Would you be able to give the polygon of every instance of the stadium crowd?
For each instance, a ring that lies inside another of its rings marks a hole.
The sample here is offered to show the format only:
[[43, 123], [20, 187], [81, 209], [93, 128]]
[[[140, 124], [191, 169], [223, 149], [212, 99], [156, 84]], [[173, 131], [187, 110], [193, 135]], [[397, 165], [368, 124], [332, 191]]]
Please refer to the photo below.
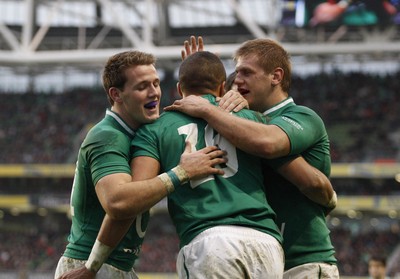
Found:
[[388, 161], [399, 161], [400, 130], [399, 125], [400, 115], [398, 111], [398, 104], [400, 100], [399, 87], [397, 80], [400, 76], [400, 72], [386, 75], [379, 75], [360, 73], [351, 73], [336, 72], [328, 74], [320, 74], [312, 76], [294, 78], [291, 93], [297, 103], [311, 107], [321, 116], [325, 123], [331, 140], [332, 162], [365, 162]]
[[[384, 75], [335, 72], [333, 73], [293, 78], [291, 94], [296, 102], [313, 108], [324, 120], [331, 140], [332, 161], [348, 163], [353, 162], [378, 162], [383, 161], [400, 162], [400, 115], [397, 110], [400, 99], [400, 72]], [[94, 89], [78, 89], [62, 94], [41, 94], [32, 92], [23, 94], [0, 93], [5, 101], [0, 104], [1, 121], [0, 126], [0, 164], [19, 164], [74, 163], [76, 158], [71, 157], [90, 126], [103, 116], [106, 99], [101, 88]], [[21, 216], [13, 217], [5, 213], [0, 220], [0, 271], [15, 270], [39, 271], [53, 272], [58, 259], [65, 247], [70, 222], [65, 215], [58, 215], [49, 219], [31, 214], [21, 223]], [[332, 239], [337, 252], [338, 266], [342, 276], [367, 276], [368, 257], [373, 253], [379, 253], [390, 256], [400, 244], [400, 230], [399, 225], [378, 231], [372, 227], [368, 230], [357, 231], [349, 227], [331, 226]], [[174, 272], [176, 256], [178, 252], [178, 240], [169, 218], [164, 212], [152, 217], [140, 258], [135, 268], [140, 272]], [[399, 194], [392, 184], [384, 181], [353, 179], [339, 181], [335, 184], [339, 196], [348, 192], [359, 195], [384, 195]], [[167, 105], [178, 95], [173, 91], [176, 81], [172, 81], [164, 87], [163, 105]], [[400, 273], [400, 253], [398, 253], [391, 268], [392, 275]], [[1, 188], [1, 192], [5, 195], [7, 188]], [[41, 188], [40, 195], [47, 190]]]
[[[400, 76], [400, 72], [384, 75], [379, 75], [360, 73], [351, 73], [336, 72], [328, 74], [321, 74], [305, 77], [293, 76], [291, 94], [296, 102], [310, 107], [316, 111], [325, 122], [331, 140], [332, 162], [361, 162], [396, 161], [400, 160], [399, 144], [400, 136], [398, 105], [400, 101], [400, 86], [398, 82]], [[62, 94], [48, 94], [28, 93], [22, 94], [0, 93], [3, 98], [8, 101], [0, 103], [1, 122], [0, 127], [0, 143], [2, 147], [0, 154], [0, 163], [8, 164], [19, 163], [69, 163], [74, 162], [75, 158], [71, 158], [71, 154], [76, 154], [75, 149], [79, 145], [89, 126], [103, 116], [106, 102], [101, 88], [95, 89], [78, 89]], [[165, 105], [172, 102], [178, 95], [172, 89], [177, 82], [173, 80], [169, 82], [164, 81], [163, 89], [164, 93], [162, 103]]]
[[[64, 250], [68, 233], [67, 228], [69, 220], [64, 216], [59, 215], [53, 221], [63, 225], [56, 230], [43, 222], [45, 218], [31, 214], [28, 218], [32, 221], [27, 221], [25, 226], [16, 231], [1, 229], [0, 238], [0, 272], [10, 270], [16, 270], [30, 272], [54, 272], [59, 256]], [[368, 260], [371, 254], [391, 255], [396, 249], [400, 250], [400, 226], [393, 226], [385, 230], [370, 229], [356, 233], [353, 228], [331, 227], [333, 243], [335, 247], [341, 276], [366, 276], [368, 272]], [[135, 267], [139, 273], [175, 273], [175, 261], [179, 250], [178, 245], [179, 241], [168, 215], [164, 212], [153, 215], [142, 248], [141, 256]], [[400, 276], [400, 256], [398, 252], [391, 260], [390, 271], [391, 276]], [[14, 222], [19, 222], [15, 216]]]
[[1, 111], [0, 141], [2, 147], [0, 155], [0, 163], [4, 164], [53, 163], [65, 163], [70, 160], [70, 156], [73, 152], [76, 144], [80, 144], [80, 136], [81, 132], [85, 133], [85, 128], [102, 116], [103, 108], [107, 106], [107, 101], [105, 97], [99, 94], [106, 94], [100, 90], [77, 89], [73, 91], [62, 94], [47, 94], [27, 93], [23, 94], [5, 93], [0, 94], [3, 97], [8, 100], [0, 105]]

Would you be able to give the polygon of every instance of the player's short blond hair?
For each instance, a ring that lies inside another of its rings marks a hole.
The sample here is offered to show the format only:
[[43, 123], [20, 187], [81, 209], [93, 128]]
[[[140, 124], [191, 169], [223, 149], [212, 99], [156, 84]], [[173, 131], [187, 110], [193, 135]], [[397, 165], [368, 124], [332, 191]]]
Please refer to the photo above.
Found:
[[270, 73], [274, 71], [278, 67], [283, 69], [284, 75], [282, 80], [281, 85], [283, 91], [288, 93], [291, 85], [291, 67], [290, 56], [286, 50], [277, 42], [271, 39], [252, 39], [254, 40], [249, 40], [242, 44], [239, 48], [235, 53], [233, 58], [236, 61], [241, 57], [255, 56], [259, 64], [264, 70], [266, 73]]
[[109, 96], [108, 92], [111, 87], [114, 87], [122, 90], [124, 87], [127, 80], [126, 73], [126, 69], [140, 65], [155, 65], [156, 59], [154, 55], [136, 50], [131, 51], [126, 51], [118, 53], [110, 57], [107, 62], [104, 68], [102, 78], [103, 86], [107, 94], [107, 97], [110, 104], [113, 105], [113, 101]]

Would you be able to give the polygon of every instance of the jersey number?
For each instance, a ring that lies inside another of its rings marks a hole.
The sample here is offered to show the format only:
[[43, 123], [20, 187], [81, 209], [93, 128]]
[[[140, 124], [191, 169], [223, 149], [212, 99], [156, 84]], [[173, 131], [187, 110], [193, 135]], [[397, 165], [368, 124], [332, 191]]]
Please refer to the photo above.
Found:
[[[225, 174], [222, 176], [226, 178], [230, 177], [236, 174], [238, 170], [238, 163], [236, 149], [231, 143], [217, 133], [214, 129], [207, 125], [204, 129], [204, 139], [206, 146], [217, 146], [223, 150], [227, 152], [226, 158], [227, 156], [228, 161], [224, 170]], [[198, 141], [198, 125], [195, 123], [191, 123], [186, 125], [185, 125], [178, 128], [178, 133], [181, 135], [186, 135], [185, 140], [191, 142], [191, 151], [194, 152], [197, 150], [196, 145]], [[207, 181], [215, 179], [213, 178], [215, 177], [211, 175], [205, 178], [196, 180], [191, 180], [190, 183], [191, 187], [194, 188]]]

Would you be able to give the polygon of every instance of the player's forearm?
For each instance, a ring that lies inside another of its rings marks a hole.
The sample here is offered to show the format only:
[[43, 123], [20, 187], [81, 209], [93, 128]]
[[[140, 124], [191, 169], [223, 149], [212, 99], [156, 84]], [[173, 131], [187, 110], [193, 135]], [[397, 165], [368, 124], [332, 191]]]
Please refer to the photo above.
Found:
[[326, 206], [328, 205], [332, 198], [334, 192], [331, 184], [329, 180], [323, 175], [317, 174], [316, 172], [314, 181], [317, 183], [308, 185], [308, 187], [304, 187], [300, 188], [300, 191], [306, 196], [313, 201], [321, 205]]
[[324, 206], [327, 206], [331, 200], [334, 192], [332, 185], [330, 181], [326, 175], [316, 168], [307, 163], [304, 158], [300, 156], [286, 163], [277, 169], [278, 173], [282, 175], [286, 179], [298, 188], [300, 192], [314, 202]]
[[113, 192], [103, 192], [103, 195], [107, 195], [107, 198], [101, 199], [103, 207], [110, 218], [121, 221], [122, 222], [127, 219], [133, 219], [138, 215], [148, 210], [153, 206], [175, 190], [176, 187], [187, 182], [189, 178], [184, 170], [179, 166], [174, 168], [157, 176], [158, 168], [152, 169], [152, 172], [143, 177], [138, 174], [133, 176], [140, 180], [127, 183], [121, 183], [113, 186]]
[[98, 187], [95, 188], [104, 209], [110, 218], [117, 220], [123, 220], [135, 218], [139, 214], [148, 210], [155, 204], [167, 195], [167, 190], [162, 182], [157, 177], [150, 180], [125, 183], [114, 184], [112, 190], [99, 192]]
[[110, 217], [107, 213], [105, 216], [97, 238], [100, 242], [114, 249], [128, 231], [134, 220], [134, 218], [121, 220], [114, 219]]
[[321, 173], [316, 174], [317, 179], [315, 179], [320, 181], [318, 184], [312, 185], [309, 187], [302, 188], [301, 191], [303, 194], [313, 201], [331, 210], [335, 209], [337, 202], [337, 197], [331, 183], [327, 177]]
[[331, 199], [333, 195], [333, 189], [332, 185], [330, 181], [322, 172], [315, 168], [311, 168], [309, 183], [299, 189], [306, 195], [306, 196], [315, 202], [324, 206], [328, 204]]
[[[86, 268], [96, 274], [109, 256], [128, 231], [137, 215], [142, 212], [149, 210], [154, 205], [164, 197], [174, 191], [177, 186], [190, 180], [185, 171], [182, 167], [178, 166], [169, 171], [161, 174], [154, 178], [142, 181], [136, 181], [129, 183], [131, 187], [124, 184], [125, 188], [135, 188], [133, 193], [129, 192], [117, 191], [123, 196], [119, 198], [122, 201], [122, 209], [113, 208], [108, 204], [107, 212], [111, 211], [113, 215], [106, 214], [104, 218], [96, 240], [85, 266]], [[153, 188], [154, 192], [148, 190], [145, 196], [138, 194], [147, 190], [144, 188]], [[127, 198], [123, 198], [124, 195], [132, 195]], [[117, 207], [121, 205], [114, 205], [119, 203], [114, 203], [113, 206]], [[155, 197], [150, 196], [153, 193]], [[135, 207], [130, 207], [131, 204]]]
[[96, 187], [96, 192], [103, 207], [107, 213], [111, 218], [119, 220], [133, 218], [139, 214], [149, 209], [169, 194], [173, 192], [175, 188], [187, 182], [192, 178], [202, 178], [209, 175], [224, 174], [223, 171], [215, 166], [226, 162], [225, 153], [214, 146], [207, 147], [192, 153], [190, 143], [186, 141], [184, 153], [181, 156], [181, 160], [177, 166], [159, 175], [160, 165], [158, 161], [152, 157], [142, 156], [136, 157], [131, 161], [132, 176], [126, 175], [111, 175], [99, 181]]
[[[96, 240], [85, 266], [89, 270], [96, 274], [109, 256], [128, 231], [137, 215], [132, 218], [128, 218], [136, 211], [140, 211], [142, 212], [147, 210], [156, 203], [154, 200], [149, 198], [147, 201], [143, 200], [144, 204], [139, 201], [131, 201], [132, 204], [135, 204], [135, 209], [128, 207], [130, 206], [125, 206], [124, 210], [118, 210], [114, 209], [113, 213], [118, 217], [113, 219], [110, 215], [106, 214], [104, 218]], [[165, 178], [166, 173], [151, 180], [156, 184], [161, 184], [165, 191], [160, 191], [168, 194], [174, 190], [174, 185], [171, 179]], [[175, 183], [178, 183], [179, 177], [175, 177]], [[131, 183], [138, 184], [137, 182], [133, 182]], [[163, 193], [162, 197], [165, 197]]]
[[115, 192], [115, 194], [107, 200], [106, 211], [112, 219], [124, 221], [125, 220], [134, 218], [138, 215], [148, 210], [157, 203], [167, 196], [171, 190], [168, 189], [163, 181], [158, 177], [154, 177], [154, 178], [143, 181], [132, 182], [124, 185], [118, 185], [121, 189]]
[[211, 105], [202, 111], [202, 118], [206, 120], [210, 126], [216, 130], [220, 134], [231, 142], [236, 147], [248, 153], [267, 159], [277, 158], [288, 154], [290, 146], [287, 136], [281, 129], [274, 125], [267, 125], [238, 117], [224, 111], [214, 106]]
[[95, 273], [97, 273], [101, 266], [105, 263], [109, 256], [128, 231], [134, 219], [118, 220], [110, 218], [110, 216], [106, 214], [94, 245], [89, 256], [88, 260], [85, 265], [87, 269]]

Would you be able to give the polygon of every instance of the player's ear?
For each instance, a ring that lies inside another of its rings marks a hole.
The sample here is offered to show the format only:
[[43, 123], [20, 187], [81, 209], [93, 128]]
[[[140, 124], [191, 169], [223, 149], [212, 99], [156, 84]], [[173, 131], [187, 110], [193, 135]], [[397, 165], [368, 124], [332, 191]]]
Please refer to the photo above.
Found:
[[178, 92], [181, 97], [183, 97], [183, 93], [179, 82], [177, 82], [177, 86], [176, 84], [177, 90]]
[[280, 84], [283, 78], [284, 74], [284, 70], [281, 68], [279, 67], [275, 69], [272, 73], [273, 77], [272, 82], [273, 85], [277, 85]]
[[115, 87], [111, 87], [109, 90], [109, 95], [111, 99], [115, 102], [121, 102], [122, 98], [121, 100], [120, 94], [120, 90]]
[[226, 93], [225, 90], [225, 81], [221, 83], [218, 88], [218, 91], [216, 93], [219, 95], [216, 97], [221, 97]]

